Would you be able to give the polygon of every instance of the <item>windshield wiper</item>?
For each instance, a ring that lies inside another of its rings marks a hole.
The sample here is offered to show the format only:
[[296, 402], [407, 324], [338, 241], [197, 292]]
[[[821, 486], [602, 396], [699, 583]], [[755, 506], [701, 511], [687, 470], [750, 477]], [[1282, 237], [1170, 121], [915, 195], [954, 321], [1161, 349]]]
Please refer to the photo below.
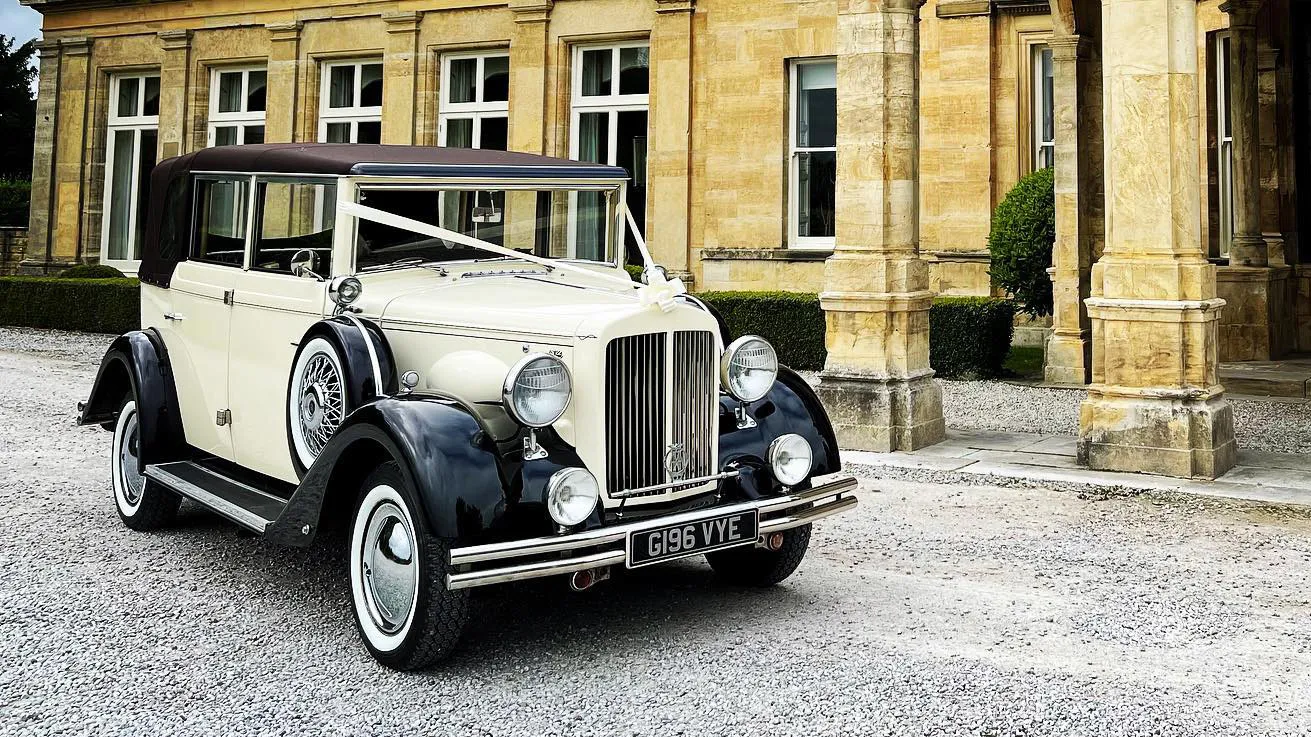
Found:
[[364, 267], [359, 270], [362, 272], [375, 272], [413, 267], [420, 267], [433, 269], [442, 276], [448, 275], [446, 269], [435, 262], [418, 257], [408, 257], [388, 263]]

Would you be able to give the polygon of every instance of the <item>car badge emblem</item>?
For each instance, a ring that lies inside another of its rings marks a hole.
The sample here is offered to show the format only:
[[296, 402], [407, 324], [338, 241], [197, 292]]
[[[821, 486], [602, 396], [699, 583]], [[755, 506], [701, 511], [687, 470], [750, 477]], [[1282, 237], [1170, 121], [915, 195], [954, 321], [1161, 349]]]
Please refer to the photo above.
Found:
[[672, 480], [678, 481], [684, 479], [688, 471], [690, 460], [689, 454], [684, 444], [680, 443], [674, 443], [669, 446], [665, 454], [664, 465]]

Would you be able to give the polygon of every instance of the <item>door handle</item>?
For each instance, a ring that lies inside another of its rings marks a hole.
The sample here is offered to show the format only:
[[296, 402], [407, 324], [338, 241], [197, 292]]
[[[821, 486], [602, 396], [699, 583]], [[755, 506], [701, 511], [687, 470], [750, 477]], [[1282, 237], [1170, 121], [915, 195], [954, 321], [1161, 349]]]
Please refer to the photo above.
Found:
[[172, 321], [181, 321], [185, 319], [185, 315], [178, 313], [172, 312], [164, 313], [164, 319]]

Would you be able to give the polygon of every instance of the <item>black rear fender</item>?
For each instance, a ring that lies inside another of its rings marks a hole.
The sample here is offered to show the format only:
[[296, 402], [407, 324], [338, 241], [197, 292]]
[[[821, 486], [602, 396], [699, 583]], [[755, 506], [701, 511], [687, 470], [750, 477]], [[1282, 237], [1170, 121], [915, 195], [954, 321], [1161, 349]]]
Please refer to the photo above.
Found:
[[129, 332], [115, 339], [104, 356], [89, 398], [81, 407], [78, 424], [109, 424], [114, 422], [124, 401], [131, 397], [137, 404], [142, 464], [184, 459], [188, 454], [173, 376], [163, 341], [153, 329]]

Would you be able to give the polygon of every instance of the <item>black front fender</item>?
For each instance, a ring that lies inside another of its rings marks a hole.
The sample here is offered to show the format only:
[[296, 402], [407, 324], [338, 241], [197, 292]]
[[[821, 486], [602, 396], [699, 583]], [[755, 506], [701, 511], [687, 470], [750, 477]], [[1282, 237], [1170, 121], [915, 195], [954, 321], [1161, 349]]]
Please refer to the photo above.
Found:
[[126, 333], [114, 340], [103, 358], [88, 400], [80, 406], [79, 424], [106, 424], [114, 422], [124, 401], [131, 397], [137, 404], [140, 439], [140, 460], [143, 465], [184, 459], [188, 454], [173, 376], [163, 340], [153, 328]]

